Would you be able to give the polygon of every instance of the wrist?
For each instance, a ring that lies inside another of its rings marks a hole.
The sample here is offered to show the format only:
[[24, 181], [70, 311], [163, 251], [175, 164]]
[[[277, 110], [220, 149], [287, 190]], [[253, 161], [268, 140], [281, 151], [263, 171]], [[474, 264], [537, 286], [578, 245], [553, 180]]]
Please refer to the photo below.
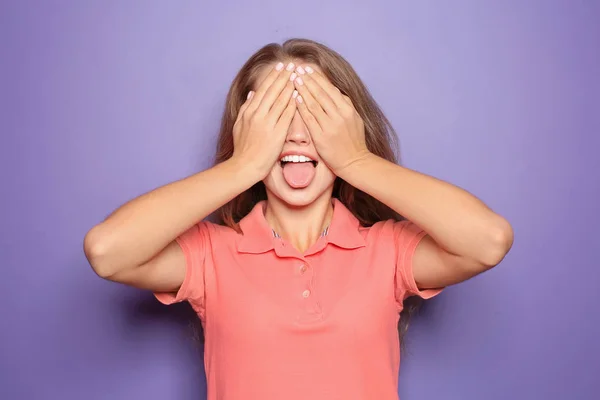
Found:
[[264, 179], [268, 172], [265, 168], [261, 166], [253, 160], [247, 158], [242, 156], [237, 156], [235, 155], [225, 161], [235, 172], [240, 179], [252, 181], [252, 185]]
[[345, 181], [348, 181], [348, 178], [352, 176], [357, 170], [362, 169], [366, 167], [375, 160], [379, 157], [367, 150], [360, 153], [353, 157], [341, 166], [333, 170], [334, 174], [339, 177]]

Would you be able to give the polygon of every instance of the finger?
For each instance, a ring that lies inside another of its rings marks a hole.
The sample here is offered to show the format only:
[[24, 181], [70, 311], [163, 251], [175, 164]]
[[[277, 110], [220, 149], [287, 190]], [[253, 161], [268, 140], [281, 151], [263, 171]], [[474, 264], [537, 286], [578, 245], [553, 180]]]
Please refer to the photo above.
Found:
[[307, 74], [303, 68], [299, 67], [297, 70], [299, 74], [295, 81], [296, 86], [305, 86], [310, 92], [313, 98], [319, 103], [322, 108], [327, 114], [331, 116], [337, 113], [338, 107], [332, 100], [329, 94], [323, 89], [319, 83], [312, 78], [311, 74]]
[[[287, 66], [272, 83], [265, 93], [258, 107], [257, 111], [264, 115], [268, 113], [275, 102], [286, 86], [289, 81], [292, 75], [296, 75], [294, 72], [295, 65], [290, 62]], [[287, 98], [284, 104], [287, 104]]]
[[267, 91], [276, 80], [281, 74], [284, 70], [284, 64], [279, 61], [273, 68], [265, 78], [260, 84], [252, 98], [251, 104], [249, 106], [249, 110], [256, 110], [259, 106], [261, 102]]
[[322, 131], [321, 125], [315, 116], [310, 111], [307, 106], [306, 102], [302, 95], [299, 94], [296, 98], [297, 108], [299, 112], [301, 117], [308, 128], [311, 135], [320, 135]]
[[340, 111], [343, 116], [349, 117], [353, 115], [357, 115], [359, 114], [352, 101], [348, 96], [344, 95], [342, 95], [343, 99], [346, 104], [342, 107], [340, 107]]
[[268, 113], [268, 117], [277, 120], [286, 107], [287, 107], [290, 100], [295, 89], [293, 83], [288, 79], [283, 89], [275, 101]]
[[240, 119], [242, 118], [245, 111], [248, 107], [251, 102], [254, 92], [252, 91], [250, 91], [247, 96], [247, 98], [245, 102], [243, 103], [238, 112], [238, 114], [235, 123], [237, 124]]
[[321, 105], [316, 101], [309, 90], [306, 85], [295, 82], [295, 87], [299, 94], [297, 98], [299, 104], [299, 109], [301, 103], [305, 109], [316, 119], [321, 127], [325, 126], [329, 117], [323, 109]]
[[306, 74], [300, 74], [302, 75], [306, 75], [309, 77], [304, 79], [307, 81], [310, 79], [314, 80], [328, 95], [333, 103], [338, 107], [344, 105], [344, 101], [342, 97], [341, 91], [336, 87], [323, 75], [313, 69], [309, 66], [305, 66], [304, 68], [298, 66], [297, 70], [302, 70], [306, 72]]
[[294, 92], [295, 95], [290, 96], [286, 106], [279, 119], [276, 125], [276, 129], [283, 129], [287, 132], [287, 129], [291, 123], [296, 111], [297, 107], [296, 98], [297, 92]]

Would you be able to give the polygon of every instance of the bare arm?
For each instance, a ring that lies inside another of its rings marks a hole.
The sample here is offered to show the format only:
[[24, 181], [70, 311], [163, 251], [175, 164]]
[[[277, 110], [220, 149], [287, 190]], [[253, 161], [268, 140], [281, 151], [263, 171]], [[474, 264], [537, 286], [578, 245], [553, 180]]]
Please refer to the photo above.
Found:
[[[84, 249], [90, 263], [97, 274], [104, 278], [147, 288], [168, 289], [176, 289], [182, 280], [185, 272], [183, 256], [177, 244], [169, 245], [178, 236], [222, 205], [253, 185], [259, 178], [251, 169], [232, 159], [212, 168], [179, 181], [174, 182], [147, 193], [121, 206], [104, 221], [91, 229], [87, 234], [84, 241]], [[161, 275], [160, 271], [154, 270], [162, 264], [172, 265], [170, 273], [160, 279], [154, 279], [148, 274]], [[137, 269], [142, 266], [148, 269], [142, 272]], [[147, 280], [137, 278], [146, 275]]]
[[413, 271], [415, 279], [420, 288], [436, 288], [458, 283], [468, 279], [500, 263], [512, 245], [513, 235], [511, 227], [507, 221], [487, 207], [484, 203], [466, 191], [443, 181], [397, 165], [373, 155], [368, 155], [340, 172], [342, 178], [359, 189], [373, 196], [421, 227], [429, 234], [418, 247], [413, 260]]
[[154, 291], [176, 291], [183, 282], [186, 267], [183, 253], [175, 241], [177, 237], [220, 207], [265, 177], [279, 157], [288, 127], [296, 109], [292, 94], [295, 88], [289, 80], [292, 70], [272, 69], [257, 90], [241, 107], [233, 130], [234, 154], [229, 160], [209, 169], [184, 179], [168, 184], [134, 199], [114, 211], [107, 219], [91, 229], [84, 238], [84, 251], [94, 271], [103, 278]]
[[428, 234], [418, 246], [413, 261], [413, 273], [419, 288], [439, 288], [464, 281], [498, 264], [510, 249], [513, 241], [513, 232], [509, 223], [468, 192], [438, 179], [404, 168], [375, 155], [366, 148], [364, 123], [349, 98], [341, 94], [323, 75], [308, 69], [299, 71], [303, 79], [295, 82], [298, 92], [299, 111], [310, 131], [318, 152], [335, 174], [356, 188], [372, 196], [424, 229]]

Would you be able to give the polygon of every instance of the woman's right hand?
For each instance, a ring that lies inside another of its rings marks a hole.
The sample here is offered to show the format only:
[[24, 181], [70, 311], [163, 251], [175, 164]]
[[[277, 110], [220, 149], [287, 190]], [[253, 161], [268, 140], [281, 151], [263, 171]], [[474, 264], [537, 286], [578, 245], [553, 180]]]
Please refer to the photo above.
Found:
[[[292, 95], [295, 88], [289, 79], [293, 72], [280, 67], [270, 72], [255, 94], [241, 107], [238, 120], [234, 128], [234, 149], [235, 163], [224, 162], [206, 170], [158, 188], [125, 203], [87, 233], [84, 240], [84, 249], [91, 266], [98, 275], [106, 279], [157, 292], [173, 292], [178, 290], [186, 275], [186, 260], [181, 249], [175, 239], [210, 214], [255, 184], [259, 171], [265, 177], [279, 157], [291, 122], [296, 110], [296, 102]], [[240, 171], [240, 165], [244, 165], [244, 170]]]
[[289, 127], [296, 111], [296, 105], [293, 79], [290, 79], [295, 67], [291, 62], [285, 69], [283, 63], [278, 63], [276, 67], [270, 72], [255, 92], [250, 92], [246, 101], [241, 107], [233, 129], [233, 135], [234, 147], [233, 158], [243, 161], [243, 165], [255, 168], [260, 175], [260, 180], [267, 176], [273, 166], [279, 159]]

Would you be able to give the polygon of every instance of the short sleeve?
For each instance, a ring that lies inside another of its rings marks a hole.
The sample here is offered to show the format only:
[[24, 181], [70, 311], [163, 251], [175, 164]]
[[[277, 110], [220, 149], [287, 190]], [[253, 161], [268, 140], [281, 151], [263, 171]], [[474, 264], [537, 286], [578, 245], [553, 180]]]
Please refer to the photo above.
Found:
[[208, 227], [208, 223], [202, 222], [195, 225], [178, 237], [176, 241], [182, 249], [186, 262], [186, 271], [184, 280], [180, 288], [177, 293], [154, 293], [156, 298], [162, 303], [168, 305], [184, 301], [188, 301], [197, 313], [203, 318], [205, 310], [205, 286], [204, 273], [206, 256], [210, 246]]
[[395, 293], [396, 299], [399, 305], [408, 297], [415, 295], [424, 299], [428, 299], [440, 293], [442, 289], [432, 289], [420, 290], [417, 286], [413, 273], [413, 257], [418, 246], [422, 239], [426, 236], [426, 232], [415, 224], [409, 221], [399, 221], [394, 224], [394, 237], [396, 254], [395, 285]]

